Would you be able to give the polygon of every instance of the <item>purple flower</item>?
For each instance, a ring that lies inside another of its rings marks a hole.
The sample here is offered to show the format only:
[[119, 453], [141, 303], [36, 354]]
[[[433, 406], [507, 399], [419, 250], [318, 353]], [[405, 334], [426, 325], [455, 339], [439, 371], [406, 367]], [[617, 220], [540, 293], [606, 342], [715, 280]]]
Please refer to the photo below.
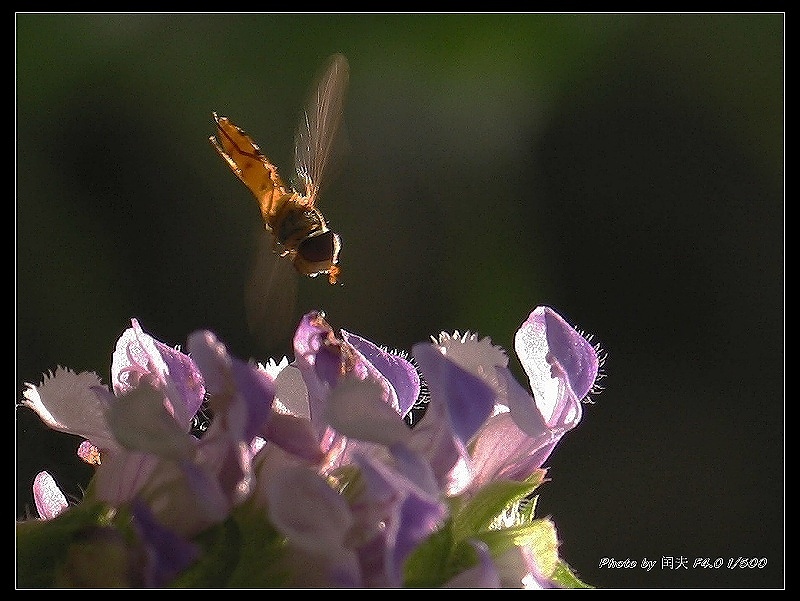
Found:
[[[517, 333], [516, 350], [530, 379], [533, 396], [512, 378], [505, 351], [471, 334], [442, 335], [432, 344], [417, 344], [412, 351], [430, 390], [430, 402], [423, 419], [410, 430], [402, 420], [404, 409], [414, 404], [407, 401], [402, 408], [393, 401], [405, 386], [418, 388], [418, 380], [406, 376], [411, 369], [400, 369], [399, 384], [384, 375], [377, 365], [391, 373], [398, 360], [368, 341], [345, 333], [339, 339], [317, 313], [305, 316], [295, 338], [301, 379], [307, 388], [299, 396], [308, 399], [310, 420], [324, 426], [338, 459], [320, 468], [319, 474], [332, 474], [331, 469], [356, 464], [366, 485], [351, 507], [356, 513], [356, 539], [364, 541], [359, 556], [370, 555], [371, 563], [362, 565], [367, 581], [380, 586], [398, 586], [401, 561], [446, 518], [447, 510], [435, 501], [460, 492], [474, 492], [487, 483], [501, 479], [524, 480], [541, 467], [562, 435], [580, 422], [580, 401], [592, 388], [599, 364], [595, 349], [550, 308], [536, 308]], [[409, 478], [402, 467], [414, 462], [414, 475]], [[408, 522], [410, 513], [423, 520], [417, 527]], [[435, 519], [423, 526], [427, 506]], [[360, 353], [351, 341], [370, 352]]]
[[[48, 427], [86, 438], [102, 455], [137, 446], [182, 445], [175, 440], [176, 433], [188, 432], [191, 419], [201, 404], [204, 394], [202, 377], [187, 356], [153, 339], [142, 331], [137, 321], [132, 319], [132, 328], [125, 331], [118, 341], [111, 367], [114, 394], [102, 385], [97, 375], [90, 372], [77, 373], [60, 367], [47, 375], [39, 386], [27, 384], [22, 404], [34, 410]], [[139, 392], [146, 389], [153, 392], [165, 413], [172, 418], [171, 423], [162, 419], [161, 413], [148, 396]], [[152, 428], [161, 429], [167, 438], [153, 437]], [[137, 428], [137, 421], [148, 430], [143, 432]], [[87, 453], [85, 444], [79, 452], [85, 457]]]
[[[143, 497], [157, 516], [177, 532], [194, 533], [225, 518], [231, 507], [246, 496], [251, 475], [249, 442], [255, 432], [262, 428], [269, 415], [273, 391], [272, 379], [264, 372], [228, 357], [224, 347], [210, 335], [197, 334], [190, 344], [200, 357], [207, 360], [206, 373], [214, 388], [218, 417], [211, 431], [200, 442], [189, 433], [189, 426], [206, 393], [205, 380], [193, 359], [145, 334], [136, 320], [132, 320], [132, 327], [124, 332], [117, 343], [111, 367], [113, 393], [92, 373], [76, 373], [60, 368], [47, 376], [39, 386], [27, 385], [22, 403], [38, 413], [41, 419], [52, 428], [84, 437], [91, 443], [79, 446], [78, 454], [98, 464], [94, 482], [94, 495], [116, 508]], [[224, 368], [214, 363], [208, 356], [213, 356]]]
[[[92, 494], [112, 507], [129, 506], [140, 541], [149, 558], [140, 580], [149, 585], [162, 586], [193, 564], [201, 550], [191, 538], [232, 518], [245, 506], [278, 531], [292, 556], [310, 568], [294, 570], [288, 584], [300, 586], [400, 587], [407, 577], [420, 578], [413, 570], [451, 570], [422, 577], [451, 587], [550, 586], [557, 556], [555, 532], [549, 522], [531, 525], [532, 516], [512, 527], [489, 521], [480, 502], [473, 509], [469, 503], [496, 483], [522, 483], [521, 487], [496, 489], [529, 494], [527, 484], [545, 462], [562, 435], [580, 423], [581, 401], [595, 386], [601, 361], [594, 347], [549, 307], [536, 308], [516, 333], [515, 349], [530, 382], [530, 392], [514, 380], [505, 350], [474, 334], [444, 334], [411, 350], [418, 369], [404, 357], [348, 331], [335, 332], [320, 312], [304, 315], [294, 335], [294, 358], [259, 364], [238, 359], [209, 331], [193, 332], [188, 339], [188, 356], [144, 334], [136, 319], [119, 339], [112, 359], [112, 391], [102, 386], [96, 374], [58, 369], [37, 386], [28, 385], [23, 400], [49, 427], [85, 437], [78, 454], [97, 466]], [[34, 485], [38, 513], [46, 520], [66, 510], [68, 505], [52, 479], [43, 472]], [[456, 569], [461, 560], [421, 561], [417, 554], [451, 550], [462, 544], [462, 557], [474, 556], [476, 563]], [[205, 398], [214, 418], [201, 439], [189, 433], [189, 424]], [[421, 394], [420, 371], [430, 394], [424, 415], [411, 428], [404, 419]], [[494, 500], [504, 511], [519, 512], [521, 496]], [[429, 542], [458, 523], [449, 547]], [[238, 552], [258, 557], [258, 550], [242, 550]]]
[[[502, 349], [493, 345], [488, 338], [480, 339], [474, 334], [443, 334], [431, 345], [417, 345], [414, 349], [415, 356], [435, 357], [434, 348], [443, 359], [460, 366], [491, 389], [493, 406], [477, 433], [470, 439], [472, 450], [452, 466], [448, 487], [449, 493], [476, 490], [487, 483], [499, 479], [523, 480], [544, 464], [561, 436], [579, 423], [582, 412], [581, 401], [590, 391], [597, 378], [600, 362], [596, 349], [579, 333], [549, 307], [537, 307], [517, 331], [514, 344], [517, 354], [530, 380], [532, 395], [517, 383], [508, 367], [508, 358]], [[424, 372], [433, 391], [442, 371]]]

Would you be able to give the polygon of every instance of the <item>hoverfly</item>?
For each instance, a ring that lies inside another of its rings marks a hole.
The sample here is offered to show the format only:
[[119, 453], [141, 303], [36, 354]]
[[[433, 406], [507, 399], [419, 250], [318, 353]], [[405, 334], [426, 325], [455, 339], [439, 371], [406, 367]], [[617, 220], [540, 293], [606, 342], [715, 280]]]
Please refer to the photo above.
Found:
[[215, 149], [241, 181], [252, 191], [259, 205], [266, 229], [272, 235], [272, 251], [292, 262], [297, 272], [312, 277], [327, 273], [330, 284], [335, 284], [341, 272], [338, 265], [341, 242], [339, 235], [329, 229], [327, 222], [317, 206], [319, 190], [329, 164], [342, 117], [345, 93], [349, 77], [349, 67], [346, 59], [341, 53], [332, 56], [309, 100], [298, 127], [295, 138], [295, 165], [299, 186], [290, 188], [285, 185], [275, 166], [262, 152], [250, 136], [226, 117], [213, 113], [218, 135], [208, 138]]

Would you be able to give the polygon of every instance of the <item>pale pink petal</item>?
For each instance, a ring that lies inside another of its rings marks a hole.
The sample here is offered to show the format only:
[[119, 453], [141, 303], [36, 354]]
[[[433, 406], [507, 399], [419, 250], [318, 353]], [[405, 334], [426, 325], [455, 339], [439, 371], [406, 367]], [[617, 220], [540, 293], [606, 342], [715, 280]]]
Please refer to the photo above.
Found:
[[55, 517], [69, 507], [66, 498], [51, 475], [47, 471], [42, 471], [35, 477], [33, 487], [33, 494], [36, 507], [41, 519], [49, 520]]

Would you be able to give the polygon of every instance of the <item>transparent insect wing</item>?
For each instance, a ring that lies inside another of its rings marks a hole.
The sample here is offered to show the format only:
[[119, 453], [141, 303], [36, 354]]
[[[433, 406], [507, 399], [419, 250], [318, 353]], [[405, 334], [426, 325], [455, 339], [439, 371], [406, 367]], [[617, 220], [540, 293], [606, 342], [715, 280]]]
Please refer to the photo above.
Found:
[[331, 57], [316, 85], [313, 89], [297, 130], [295, 140], [295, 165], [302, 193], [314, 204], [325, 174], [330, 170], [338, 133], [341, 125], [346, 91], [349, 79], [349, 66], [346, 58], [339, 53]]
[[[293, 265], [272, 251], [272, 237], [263, 229], [259, 229], [255, 234], [256, 251], [249, 278], [245, 285], [244, 296], [246, 316], [249, 331], [263, 351], [269, 354], [277, 352], [276, 342], [290, 339], [298, 318], [296, 312], [298, 289], [298, 274]], [[289, 349], [279, 349], [285, 353]]]

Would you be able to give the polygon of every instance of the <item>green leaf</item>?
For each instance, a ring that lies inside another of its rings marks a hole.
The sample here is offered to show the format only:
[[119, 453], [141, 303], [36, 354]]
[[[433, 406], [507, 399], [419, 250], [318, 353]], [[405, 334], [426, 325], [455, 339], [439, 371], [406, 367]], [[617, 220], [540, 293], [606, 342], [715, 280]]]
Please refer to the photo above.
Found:
[[434, 588], [439, 587], [456, 575], [476, 564], [477, 556], [474, 547], [465, 541], [455, 542], [452, 535], [452, 524], [449, 520], [440, 530], [434, 533], [414, 550], [407, 559], [404, 565], [404, 587], [411, 588]]
[[483, 487], [470, 499], [465, 503], [461, 505], [456, 504], [453, 509], [453, 531], [455, 540], [459, 541], [468, 539], [479, 533], [493, 528], [498, 518], [502, 516], [509, 510], [516, 510], [520, 502], [530, 495], [543, 482], [545, 470], [538, 470], [525, 481], [499, 481], [488, 484]]
[[84, 503], [72, 506], [55, 518], [48, 520], [33, 519], [16, 524], [16, 536], [17, 586], [21, 588], [47, 588], [55, 586], [58, 570], [66, 560], [69, 548], [81, 532], [97, 528], [101, 523], [106, 507], [100, 503]]
[[201, 547], [201, 554], [199, 559], [171, 582], [170, 587], [175, 588], [225, 588], [227, 584], [239, 558], [240, 542], [240, 534], [238, 526], [233, 519], [229, 519], [224, 522], [198, 535], [194, 541]]
[[131, 588], [141, 583], [131, 579], [136, 576], [131, 572], [132, 558], [140, 559], [127, 543], [124, 536], [119, 530], [109, 527], [95, 527], [90, 530], [78, 534], [78, 538], [69, 545], [65, 558], [58, 567], [54, 584], [56, 588], [106, 589], [119, 588]]
[[583, 588], [592, 589], [594, 587], [581, 581], [574, 573], [568, 564], [562, 560], [559, 560], [553, 573], [551, 579], [559, 585], [565, 588]]
[[230, 518], [223, 523], [206, 531], [195, 540], [203, 549], [200, 559], [171, 583], [172, 588], [284, 588], [290, 583], [285, 541], [269, 522], [265, 510], [246, 504], [235, 509]]
[[[514, 546], [525, 546], [533, 549], [540, 567], [549, 574], [554, 570], [558, 561], [558, 543], [554, 525], [547, 519], [532, 519], [536, 500], [531, 498], [533, 492], [544, 480], [546, 471], [538, 470], [525, 481], [499, 481], [488, 484], [467, 500], [460, 498], [451, 499], [451, 518], [440, 530], [433, 534], [410, 554], [404, 566], [404, 585], [408, 587], [439, 587], [460, 573], [476, 564], [477, 556], [471, 540], [481, 540], [486, 543], [492, 556], [497, 558]], [[502, 525], [509, 514], [511, 518], [511, 526]]]
[[505, 528], [481, 532], [475, 536], [486, 543], [493, 557], [498, 557], [513, 547], [528, 547], [535, 553], [539, 567], [544, 575], [548, 575], [552, 573], [558, 561], [558, 542], [556, 530], [552, 522], [546, 519], [538, 519], [526, 524], [520, 524]]
[[233, 513], [233, 517], [239, 529], [240, 535], [240, 548], [239, 559], [228, 584], [229, 587], [245, 588], [275, 588], [286, 587], [290, 582], [289, 559], [285, 539], [268, 520], [266, 510], [249, 503], [237, 508]]

